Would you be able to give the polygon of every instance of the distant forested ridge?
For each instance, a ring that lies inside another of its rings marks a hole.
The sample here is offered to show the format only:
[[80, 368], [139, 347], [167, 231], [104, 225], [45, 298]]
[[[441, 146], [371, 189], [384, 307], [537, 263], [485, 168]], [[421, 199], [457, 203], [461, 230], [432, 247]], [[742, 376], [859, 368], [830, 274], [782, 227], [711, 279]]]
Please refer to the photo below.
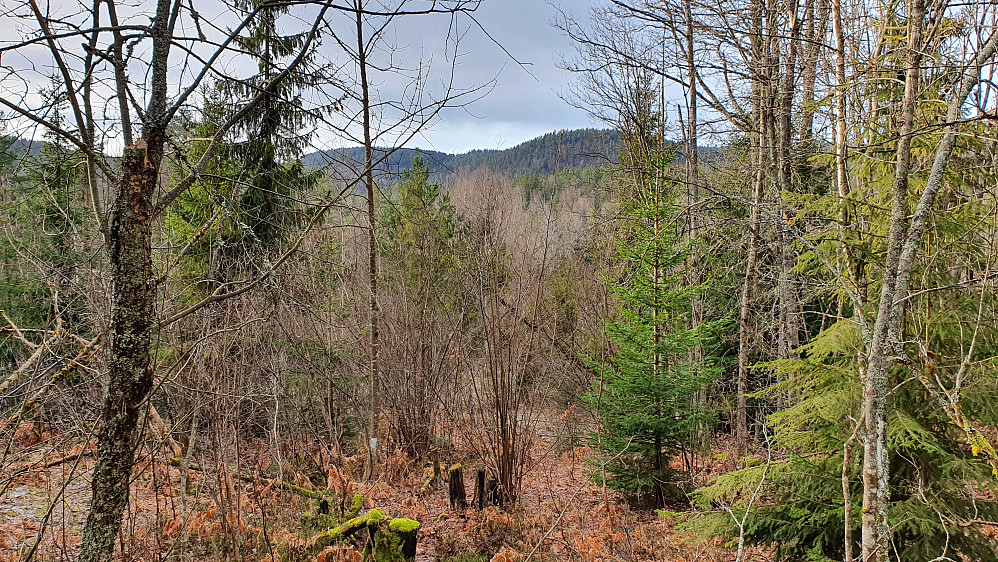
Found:
[[[454, 154], [422, 149], [398, 149], [391, 153], [377, 169], [382, 174], [400, 175], [410, 170], [412, 158], [418, 154], [424, 158], [435, 181], [443, 181], [461, 169], [474, 169], [486, 165], [511, 177], [518, 177], [530, 174], [547, 175], [568, 168], [580, 169], [592, 166], [602, 166], [617, 162], [619, 133], [613, 130], [580, 129], [549, 133], [502, 151], [497, 149], [475, 150], [460, 154]], [[358, 167], [364, 156], [362, 146], [309, 153], [302, 158], [307, 167], [317, 167], [329, 164], [341, 168]], [[386, 149], [376, 149], [375, 160], [383, 159]]]

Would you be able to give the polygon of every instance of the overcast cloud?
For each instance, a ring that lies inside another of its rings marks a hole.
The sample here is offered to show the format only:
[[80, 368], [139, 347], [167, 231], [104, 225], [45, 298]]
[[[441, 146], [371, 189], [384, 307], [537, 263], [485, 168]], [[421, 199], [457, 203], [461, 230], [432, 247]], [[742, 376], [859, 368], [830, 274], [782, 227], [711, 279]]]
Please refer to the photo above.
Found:
[[[571, 76], [556, 65], [560, 55], [571, 55], [573, 47], [570, 41], [549, 24], [557, 11], [544, 0], [485, 0], [474, 16], [496, 41], [491, 40], [473, 24], [462, 39], [460, 50], [463, 54], [457, 74], [458, 81], [465, 85], [486, 82], [498, 74], [495, 87], [489, 94], [466, 109], [448, 110], [434, 127], [409, 144], [454, 153], [479, 148], [507, 148], [553, 130], [589, 127], [593, 124], [586, 113], [565, 103], [559, 96], [567, 87]], [[433, 26], [420, 27], [419, 32], [424, 47], [440, 44], [446, 31], [446, 22], [436, 21]], [[561, 4], [563, 8], [583, 13], [588, 3], [584, 0], [570, 0]], [[524, 65], [524, 69], [507, 56], [497, 42]]]
[[[455, 76], [456, 85], [465, 89], [492, 83], [491, 92], [466, 107], [448, 109], [407, 145], [453, 153], [479, 148], [490, 149], [510, 147], [550, 131], [593, 126], [587, 114], [565, 103], [558, 95], [566, 90], [571, 77], [557, 66], [556, 60], [573, 52], [573, 44], [550, 24], [557, 11], [544, 0], [484, 0], [474, 16], [489, 35], [466, 17], [458, 18], [458, 29], [463, 33]], [[443, 49], [452, 23], [447, 15], [402, 17], [388, 35], [396, 50], [391, 60], [408, 69], [432, 60], [428, 91], [431, 99], [451, 66]], [[47, 75], [56, 71], [43, 42], [4, 55], [0, 86], [4, 98], [32, 110], [43, 105], [38, 91], [49, 83]], [[20, 1], [0, 10], [0, 46], [12, 45], [33, 32], [33, 21], [8, 16], [26, 16], [30, 13]], [[375, 99], [397, 99], [412, 81], [391, 72], [372, 78]], [[113, 153], [121, 147], [111, 101], [99, 105], [108, 114], [102, 143]], [[209, 21], [221, 31], [235, 24], [241, 16], [230, 13], [207, 13], [220, 5], [194, 2]], [[150, 2], [124, 3], [120, 14], [124, 22], [148, 23]], [[349, 72], [352, 67], [334, 41], [327, 37], [320, 49], [327, 62]], [[168, 77], [178, 92], [186, 88], [198, 68], [175, 62]], [[327, 128], [315, 137], [316, 149], [358, 144]], [[4, 123], [9, 131], [33, 138], [40, 133], [29, 121], [16, 117]], [[291, 31], [295, 20], [307, 25], [316, 7], [298, 7], [283, 20], [285, 31]], [[246, 76], [255, 67], [235, 57], [223, 57], [220, 67]], [[74, 13], [77, 0], [42, 0], [46, 11]], [[331, 14], [329, 23], [348, 38], [353, 28], [349, 14]], [[136, 49], [137, 60], [132, 62], [135, 77], [142, 77], [145, 57], [151, 45], [147, 40]], [[558, 0], [565, 9], [585, 13], [588, 0]], [[78, 48], [71, 37], [63, 41], [70, 50]], [[378, 142], [389, 145], [395, 141], [387, 135]], [[198, 30], [183, 28], [179, 31], [195, 36]], [[112, 90], [100, 94], [109, 100], [113, 98]], [[184, 56], [177, 48], [175, 58]]]

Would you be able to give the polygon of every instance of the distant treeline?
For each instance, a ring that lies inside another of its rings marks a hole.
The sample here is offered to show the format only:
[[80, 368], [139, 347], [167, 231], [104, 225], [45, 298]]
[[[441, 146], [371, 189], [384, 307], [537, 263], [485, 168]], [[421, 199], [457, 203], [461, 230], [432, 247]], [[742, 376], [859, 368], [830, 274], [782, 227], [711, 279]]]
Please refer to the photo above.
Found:
[[[433, 180], [445, 183], [448, 178], [461, 169], [475, 169], [487, 165], [513, 178], [534, 174], [544, 176], [566, 169], [579, 169], [604, 166], [617, 161], [619, 135], [616, 131], [593, 129], [551, 132], [505, 150], [475, 150], [461, 154], [449, 154], [437, 151], [418, 149], [399, 149], [384, 158], [385, 149], [376, 151], [375, 160], [385, 160], [378, 168], [379, 174], [387, 174], [399, 177], [411, 167], [412, 158], [418, 154], [426, 160]], [[312, 167], [328, 165], [338, 169], [357, 168], [364, 157], [362, 146], [306, 154], [304, 158], [305, 166]]]

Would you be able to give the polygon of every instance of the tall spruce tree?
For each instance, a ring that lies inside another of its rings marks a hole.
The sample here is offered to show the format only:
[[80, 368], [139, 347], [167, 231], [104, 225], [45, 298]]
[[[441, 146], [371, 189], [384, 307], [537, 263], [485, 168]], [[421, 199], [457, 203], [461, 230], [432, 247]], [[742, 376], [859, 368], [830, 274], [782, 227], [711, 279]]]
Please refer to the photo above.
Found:
[[[225, 280], [226, 272], [244, 262], [248, 248], [243, 243], [248, 239], [252, 241], [251, 229], [243, 220], [243, 210], [240, 204], [240, 191], [241, 163], [232, 155], [232, 141], [228, 138], [214, 153], [204, 170], [188, 189], [179, 195], [174, 203], [164, 213], [164, 228], [177, 249], [183, 252], [173, 260], [181, 267], [174, 274], [186, 283], [194, 282], [211, 291], [212, 284]], [[200, 160], [230, 112], [230, 105], [226, 102], [227, 94], [216, 87], [205, 88], [200, 106], [183, 114], [181, 126], [191, 138], [182, 156], [185, 163], [196, 162]]]
[[[684, 238], [677, 203], [681, 191], [678, 183], [669, 176], [672, 156], [665, 148], [658, 125], [658, 116], [651, 111], [650, 90], [637, 88], [635, 98], [634, 126], [622, 134], [625, 143], [621, 155], [618, 215], [622, 217], [617, 233], [617, 251], [624, 270], [612, 289], [618, 299], [619, 319], [607, 321], [606, 329], [614, 353], [607, 362], [589, 361], [597, 375], [586, 401], [597, 411], [603, 428], [596, 442], [607, 485], [630, 495], [640, 503], [664, 508], [681, 481], [670, 461], [693, 446], [695, 432], [709, 422], [715, 414], [694, 398], [718, 373], [708, 352], [701, 365], [693, 365], [690, 350], [713, 339], [723, 323], [711, 321], [689, 329], [690, 301], [703, 287], [684, 285], [683, 265], [693, 242]], [[603, 470], [592, 473], [598, 480], [605, 478]]]
[[[239, 163], [242, 170], [239, 179], [244, 185], [240, 199], [241, 220], [248, 228], [246, 233], [254, 243], [265, 246], [276, 242], [300, 213], [295, 211], [291, 200], [315, 185], [319, 181], [320, 174], [305, 169], [300, 159], [308, 145], [321, 110], [306, 107], [303, 97], [305, 91], [322, 83], [322, 71], [313, 64], [314, 47], [297, 68], [285, 76], [278, 86], [267, 91], [260, 103], [252, 107], [233, 130], [237, 138], [233, 142], [228, 153]], [[244, 81], [220, 81], [219, 86], [231, 100], [250, 100], [259, 94], [285, 70], [284, 64], [301, 50], [307, 38], [307, 32], [283, 35], [278, 26], [278, 18], [289, 10], [288, 5], [265, 0], [239, 0], [236, 5], [247, 13], [257, 13], [245, 34], [235, 38], [238, 45], [257, 60], [258, 72]], [[244, 102], [232, 101], [230, 109], [233, 114], [244, 109]]]

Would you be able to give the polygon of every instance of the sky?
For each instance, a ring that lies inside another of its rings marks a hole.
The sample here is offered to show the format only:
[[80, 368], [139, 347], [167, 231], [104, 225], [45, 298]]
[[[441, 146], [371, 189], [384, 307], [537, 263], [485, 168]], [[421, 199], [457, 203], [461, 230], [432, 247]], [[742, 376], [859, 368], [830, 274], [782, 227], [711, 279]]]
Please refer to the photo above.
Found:
[[[387, 33], [392, 61], [410, 69], [430, 61], [424, 100], [439, 94], [441, 81], [450, 73], [453, 53], [444, 49], [455, 28], [461, 37], [453, 75], [456, 86], [463, 88], [485, 87], [472, 97], [477, 99], [467, 106], [447, 109], [405, 145], [458, 154], [473, 149], [505, 149], [551, 131], [594, 126], [587, 113], [561, 100], [571, 81], [569, 73], [559, 68], [557, 61], [574, 53], [571, 41], [551, 25], [559, 11], [546, 0], [483, 0], [471, 19], [462, 15], [454, 28], [448, 16], [405, 16]], [[39, 93], [49, 82], [48, 75], [57, 71], [44, 43], [35, 43], [4, 54], [0, 68], [0, 95], [32, 112], [45, 105]], [[14, 1], [0, 9], [0, 49], [37, 34], [26, 2]], [[114, 153], [122, 143], [116, 127], [114, 93], [106, 79], [98, 83], [102, 103], [96, 103], [105, 117], [103, 144]], [[413, 82], [392, 71], [372, 78], [376, 99], [398, 99]], [[122, 0], [118, 11], [123, 23], [148, 24], [151, 0]], [[238, 21], [231, 12], [213, 15], [206, 12], [223, 4], [194, 2], [205, 21], [202, 26], [213, 25], [216, 32], [223, 32]], [[175, 61], [167, 78], [177, 93], [197, 74], [197, 66]], [[76, 5], [84, 0], [40, 0], [43, 11], [75, 18], [82, 13]], [[129, 72], [140, 81], [148, 78], [145, 62], [150, 45], [147, 40], [136, 48]], [[359, 144], [327, 131], [319, 133], [315, 149]], [[323, 55], [329, 64], [351, 68], [334, 42], [327, 37]], [[590, 0], [549, 0], [565, 11], [586, 15]], [[331, 16], [330, 26], [349, 38], [352, 24], [347, 13]], [[21, 136], [35, 137], [39, 134], [29, 121], [21, 118], [6, 122], [6, 127], [20, 129]], [[251, 74], [236, 58], [222, 59], [218, 64], [237, 75]], [[285, 22], [307, 24], [314, 5], [287, 15]], [[197, 37], [201, 30], [182, 20], [179, 33]], [[78, 52], [78, 37], [62, 38], [60, 46]], [[143, 84], [137, 83], [134, 95], [143, 96]], [[380, 144], [396, 144], [386, 136]], [[180, 49], [174, 49], [178, 57], [186, 56]]]
[[[558, 12], [546, 0], [486, 0], [474, 15], [493, 39], [472, 25], [462, 40], [460, 50], [465, 54], [458, 70], [458, 80], [485, 81], [497, 75], [495, 86], [488, 95], [465, 110], [448, 110], [434, 128], [413, 141], [411, 145], [453, 153], [476, 149], [497, 149], [508, 148], [551, 131], [590, 127], [594, 124], [586, 113], [565, 103], [560, 96], [565, 93], [571, 79], [569, 73], [559, 68], [557, 62], [562, 56], [571, 57], [573, 50], [572, 42], [550, 24]], [[565, 10], [584, 14], [588, 3], [584, 0], [563, 0], [556, 5]], [[446, 30], [435, 28], [438, 41]], [[426, 44], [434, 39], [429, 36], [424, 36]], [[503, 48], [516, 59], [512, 60]]]

